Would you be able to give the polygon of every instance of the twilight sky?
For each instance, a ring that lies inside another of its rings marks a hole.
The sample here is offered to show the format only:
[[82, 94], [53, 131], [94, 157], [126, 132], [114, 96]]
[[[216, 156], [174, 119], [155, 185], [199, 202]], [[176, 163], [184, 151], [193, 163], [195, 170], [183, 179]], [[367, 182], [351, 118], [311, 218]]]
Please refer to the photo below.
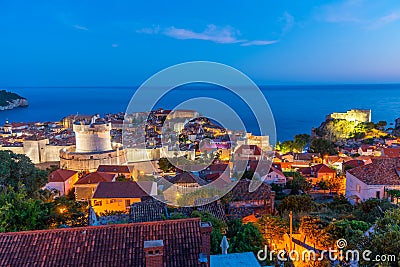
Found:
[[259, 84], [350, 83], [372, 83], [400, 82], [400, 2], [396, 0], [295, 1], [291, 0], [227, 1], [160, 1], [147, 0], [143, 1], [122, 0], [106, 1], [63, 0], [43, 1], [0, 0], [0, 87], [28, 86], [132, 86], [140, 84], [151, 75], [164, 68], [177, 63], [196, 60], [210, 60], [230, 65], [242, 71]]

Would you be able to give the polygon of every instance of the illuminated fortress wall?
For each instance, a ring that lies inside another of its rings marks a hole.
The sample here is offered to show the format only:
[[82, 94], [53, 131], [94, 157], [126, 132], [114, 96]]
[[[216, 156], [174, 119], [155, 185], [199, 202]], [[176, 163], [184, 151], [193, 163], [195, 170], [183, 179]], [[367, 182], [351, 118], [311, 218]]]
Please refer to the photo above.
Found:
[[120, 165], [126, 163], [125, 151], [118, 143], [113, 147], [111, 143], [111, 123], [92, 123], [90, 124], [77, 122], [72, 126], [75, 133], [76, 141], [76, 146], [72, 146], [61, 150], [59, 155], [60, 159], [60, 168], [78, 171], [87, 171], [91, 172], [96, 170], [99, 165]]
[[332, 119], [341, 119], [358, 123], [371, 122], [371, 110], [363, 110], [353, 109], [343, 113], [333, 113], [329, 115], [328, 114], [326, 118], [327, 120]]

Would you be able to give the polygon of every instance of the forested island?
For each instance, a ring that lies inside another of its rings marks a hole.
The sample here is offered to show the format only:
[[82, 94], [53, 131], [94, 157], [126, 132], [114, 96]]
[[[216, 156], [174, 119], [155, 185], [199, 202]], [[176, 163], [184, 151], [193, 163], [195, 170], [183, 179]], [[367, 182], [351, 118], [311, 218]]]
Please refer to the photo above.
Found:
[[28, 102], [26, 98], [22, 97], [19, 95], [15, 93], [6, 91], [7, 90], [0, 90], [0, 110], [8, 110], [13, 109], [19, 107], [24, 107], [28, 106]]

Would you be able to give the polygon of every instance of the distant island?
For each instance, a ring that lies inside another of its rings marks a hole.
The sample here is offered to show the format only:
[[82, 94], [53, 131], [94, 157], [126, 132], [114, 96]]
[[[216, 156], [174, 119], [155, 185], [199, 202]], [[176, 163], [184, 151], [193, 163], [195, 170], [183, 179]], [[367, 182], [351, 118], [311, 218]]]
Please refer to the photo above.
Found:
[[0, 90], [0, 110], [8, 110], [19, 107], [26, 107], [28, 106], [28, 102], [26, 98], [22, 97], [17, 94], [12, 92], [8, 92], [5, 90]]

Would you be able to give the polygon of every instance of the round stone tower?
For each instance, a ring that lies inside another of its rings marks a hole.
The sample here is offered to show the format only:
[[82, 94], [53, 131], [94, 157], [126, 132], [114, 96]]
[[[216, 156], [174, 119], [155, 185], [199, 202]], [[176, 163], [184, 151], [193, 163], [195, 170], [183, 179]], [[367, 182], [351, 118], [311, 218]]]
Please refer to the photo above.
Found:
[[78, 123], [73, 125], [73, 129], [75, 133], [76, 139], [76, 152], [78, 153], [97, 152], [108, 151], [112, 150], [110, 133], [111, 129], [111, 123], [104, 123], [82, 124]]
[[75, 133], [76, 141], [76, 145], [71, 147], [65, 148], [60, 151], [60, 166], [62, 169], [66, 169], [78, 171], [90, 171], [88, 172], [96, 171], [99, 165], [120, 165], [126, 163], [125, 152], [121, 144], [111, 144], [111, 123], [103, 122], [96, 122], [94, 117], [91, 122], [80, 121], [73, 123], [73, 129]]

